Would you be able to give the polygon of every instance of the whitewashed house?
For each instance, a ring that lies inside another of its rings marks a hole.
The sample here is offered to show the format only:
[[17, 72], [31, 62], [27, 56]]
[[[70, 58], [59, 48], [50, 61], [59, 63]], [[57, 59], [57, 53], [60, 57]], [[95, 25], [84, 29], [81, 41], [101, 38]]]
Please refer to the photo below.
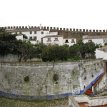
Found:
[[24, 40], [24, 38], [22, 34], [20, 34], [16, 36], [16, 39], [19, 40]]
[[66, 45], [71, 46], [75, 44], [76, 44], [76, 38], [65, 38], [61, 35], [53, 35], [49, 36], [46, 36], [42, 38], [43, 43], [47, 45], [51, 44], [52, 45], [56, 44], [61, 45]]
[[[64, 44], [71, 46], [75, 44], [76, 44], [76, 38], [68, 37], [66, 38], [62, 35], [58, 35], [58, 32], [51, 32], [48, 30], [42, 30], [38, 28], [28, 28], [24, 29], [22, 28], [20, 29], [14, 29], [12, 30], [11, 28], [11, 32], [14, 34], [17, 34], [17, 37], [15, 37], [19, 40], [24, 40], [29, 41], [33, 44], [39, 43], [43, 43], [47, 45], [49, 44], [53, 45], [55, 44], [62, 45], [66, 45]], [[25, 37], [27, 38], [24, 38]]]
[[107, 35], [103, 36], [92, 36], [84, 35], [83, 38], [83, 43], [92, 42], [93, 42], [98, 45], [104, 46], [105, 44], [106, 42], [107, 44]]
[[65, 44], [69, 46], [71, 46], [75, 44], [76, 44], [76, 38], [68, 37], [69, 38], [64, 38], [63, 41], [64, 46]]
[[[38, 28], [25, 28], [27, 29], [23, 28], [25, 29], [22, 28], [20, 29], [11, 29], [10, 33], [11, 32], [13, 34], [17, 34], [17, 37], [15, 37], [19, 40], [26, 40], [27, 42], [27, 40], [31, 42], [32, 44], [41, 43], [42, 42], [42, 38], [46, 36], [52, 36], [53, 35], [58, 36], [58, 32], [51, 32], [48, 30], [42, 30]], [[26, 36], [26, 39], [23, 37]]]
[[46, 35], [48, 36], [45, 36], [42, 38], [42, 42], [47, 45], [52, 44], [50, 45], [55, 45], [55, 44], [59, 45], [63, 45], [63, 36], [61, 35]]
[[100, 58], [104, 60], [107, 60], [107, 46], [101, 48], [97, 48], [95, 52], [96, 58], [96, 59], [100, 59]]

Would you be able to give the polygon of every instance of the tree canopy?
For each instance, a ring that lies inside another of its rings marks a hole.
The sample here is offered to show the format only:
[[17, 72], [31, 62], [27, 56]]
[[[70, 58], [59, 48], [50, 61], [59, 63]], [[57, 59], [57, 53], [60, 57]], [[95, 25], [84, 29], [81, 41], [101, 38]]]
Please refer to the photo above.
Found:
[[30, 41], [25, 41], [17, 40], [16, 37], [17, 35], [16, 34], [12, 34], [8, 32], [5, 31], [5, 29], [0, 29], [0, 55], [4, 55], [2, 56], [9, 54], [14, 54], [19, 56], [19, 61], [23, 61], [21, 60], [27, 61], [27, 59], [38, 58], [42, 59], [44, 61], [55, 61], [62, 60], [60, 61], [72, 60], [76, 60], [88, 58], [94, 58], [95, 54], [95, 49], [98, 47], [92, 42], [83, 43], [82, 40], [78, 41], [78, 43], [73, 45], [74, 46], [70, 46], [70, 47], [66, 45], [61, 46], [57, 45], [52, 45], [36, 44], [34, 45], [29, 42]]

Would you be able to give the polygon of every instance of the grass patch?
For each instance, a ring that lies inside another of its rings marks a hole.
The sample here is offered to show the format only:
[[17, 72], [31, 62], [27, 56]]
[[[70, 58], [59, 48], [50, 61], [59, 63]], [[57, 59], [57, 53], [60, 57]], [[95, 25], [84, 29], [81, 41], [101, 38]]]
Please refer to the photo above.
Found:
[[36, 101], [38, 100], [34, 101], [35, 100], [31, 101], [19, 100], [10, 99], [2, 97], [0, 97], [0, 107], [50, 107], [55, 106], [66, 105], [64, 106], [68, 105], [68, 98], [53, 100], [45, 100], [39, 101], [41, 100]]

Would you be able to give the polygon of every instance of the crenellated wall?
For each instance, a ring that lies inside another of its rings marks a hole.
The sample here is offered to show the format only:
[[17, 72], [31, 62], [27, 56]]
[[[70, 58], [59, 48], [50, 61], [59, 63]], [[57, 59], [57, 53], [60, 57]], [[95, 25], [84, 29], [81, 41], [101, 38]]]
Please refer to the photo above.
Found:
[[21, 30], [28, 29], [32, 30], [36, 29], [43, 30], [48, 30], [52, 32], [55, 31], [59, 32], [59, 34], [63, 34], [67, 36], [71, 35], [69, 34], [81, 35], [79, 36], [84, 35], [107, 35], [107, 30], [98, 30], [92, 29], [94, 30], [86, 29], [82, 29], [68, 28], [62, 28], [56, 27], [42, 26], [9, 26], [5, 27], [1, 27], [9, 30], [17, 30], [15, 29]]

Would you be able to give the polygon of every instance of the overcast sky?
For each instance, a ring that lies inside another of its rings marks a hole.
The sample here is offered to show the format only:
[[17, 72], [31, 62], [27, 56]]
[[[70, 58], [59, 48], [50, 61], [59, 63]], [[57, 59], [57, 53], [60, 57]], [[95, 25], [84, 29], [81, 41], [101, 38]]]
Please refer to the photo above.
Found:
[[41, 24], [44, 26], [50, 26], [70, 28], [77, 28], [96, 29], [107, 29], [107, 0], [0, 0], [0, 26], [20, 26], [18, 25], [24, 26], [28, 25], [33, 26], [38, 26]]

